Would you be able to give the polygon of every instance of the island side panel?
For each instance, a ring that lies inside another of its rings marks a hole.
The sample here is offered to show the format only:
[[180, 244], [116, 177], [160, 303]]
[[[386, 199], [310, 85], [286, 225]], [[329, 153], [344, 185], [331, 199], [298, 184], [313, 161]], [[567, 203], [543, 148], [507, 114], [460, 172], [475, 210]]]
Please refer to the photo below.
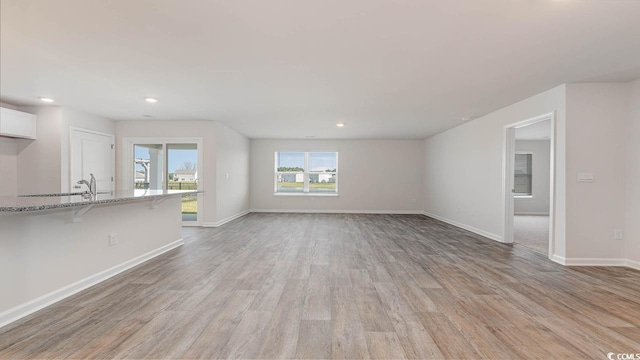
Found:
[[[1, 326], [29, 313], [58, 298], [68, 296], [91, 283], [112, 275], [135, 262], [181, 244], [181, 198], [176, 196], [163, 199], [158, 203], [148, 200], [96, 205], [83, 215], [80, 222], [73, 222], [72, 214], [81, 208], [69, 208], [43, 211], [12, 213], [0, 213], [0, 322]], [[109, 234], [117, 234], [117, 245], [109, 246]]]

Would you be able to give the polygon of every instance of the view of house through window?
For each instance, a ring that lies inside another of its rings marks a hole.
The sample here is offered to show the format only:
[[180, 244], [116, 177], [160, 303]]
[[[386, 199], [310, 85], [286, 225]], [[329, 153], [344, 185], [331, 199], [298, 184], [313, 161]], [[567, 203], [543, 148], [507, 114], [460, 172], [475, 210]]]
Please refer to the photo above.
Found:
[[275, 152], [275, 193], [288, 193], [337, 194], [338, 190], [337, 185], [338, 171], [337, 173], [338, 152]]
[[[172, 190], [197, 190], [198, 176], [197, 164], [198, 160], [197, 144], [191, 143], [187, 144], [134, 144], [135, 172], [135, 189]], [[183, 195], [182, 214], [183, 221], [197, 221], [197, 195]]]
[[532, 196], [532, 154], [525, 154], [521, 153], [515, 155], [514, 188], [514, 194], [517, 196]]
[[[197, 144], [166, 144], [167, 152], [167, 165], [168, 175], [167, 190], [197, 190], [198, 172], [197, 166], [198, 158]], [[197, 195], [183, 195], [182, 210], [183, 221], [197, 221]]]

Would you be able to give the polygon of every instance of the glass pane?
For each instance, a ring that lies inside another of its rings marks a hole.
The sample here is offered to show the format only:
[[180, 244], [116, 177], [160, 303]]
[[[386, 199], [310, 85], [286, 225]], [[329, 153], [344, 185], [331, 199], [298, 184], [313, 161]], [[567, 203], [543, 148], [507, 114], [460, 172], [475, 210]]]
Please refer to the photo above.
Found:
[[309, 171], [314, 172], [336, 172], [337, 166], [337, 153], [333, 152], [309, 152]]
[[304, 192], [304, 175], [300, 173], [301, 174], [277, 174], [277, 192], [293, 193]]
[[183, 195], [182, 200], [182, 221], [197, 221], [197, 212], [198, 204], [197, 195]]
[[318, 173], [316, 174], [309, 174], [310, 181], [309, 186], [309, 192], [314, 193], [336, 193], [336, 175], [328, 173]]
[[134, 144], [134, 159], [135, 167], [134, 184], [135, 189], [145, 189], [162, 190], [163, 188], [164, 174], [164, 163], [163, 144]]
[[[169, 180], [167, 186], [167, 190], [197, 190], [198, 178], [198, 171], [197, 167], [198, 159], [197, 144], [167, 144], [167, 160], [168, 176]], [[184, 195], [182, 205], [182, 221], [197, 221], [197, 195]]]
[[514, 179], [514, 190], [515, 194], [520, 195], [532, 195], [532, 154], [515, 154]]
[[305, 156], [304, 152], [279, 152], [275, 154], [277, 158], [276, 165], [276, 171], [281, 172], [285, 172], [289, 171], [294, 172], [304, 172]]

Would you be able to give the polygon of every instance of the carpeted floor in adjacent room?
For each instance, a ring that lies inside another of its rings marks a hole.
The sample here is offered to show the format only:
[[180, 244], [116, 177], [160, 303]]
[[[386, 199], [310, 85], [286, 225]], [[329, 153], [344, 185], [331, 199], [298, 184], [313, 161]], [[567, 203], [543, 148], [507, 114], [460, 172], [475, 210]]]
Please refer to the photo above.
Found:
[[548, 255], [549, 216], [516, 215], [514, 218], [514, 243], [524, 246], [532, 250], [545, 255]]

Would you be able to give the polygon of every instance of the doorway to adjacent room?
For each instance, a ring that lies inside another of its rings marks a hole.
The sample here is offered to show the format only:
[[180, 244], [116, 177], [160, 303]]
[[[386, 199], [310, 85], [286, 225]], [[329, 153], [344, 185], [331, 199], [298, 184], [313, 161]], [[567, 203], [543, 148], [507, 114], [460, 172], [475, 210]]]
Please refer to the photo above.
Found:
[[514, 243], [531, 250], [549, 257], [553, 254], [552, 209], [554, 184], [553, 179], [553, 135], [554, 131], [553, 114], [549, 114], [519, 123], [511, 125], [506, 128], [505, 165], [505, 195], [506, 199], [505, 224], [505, 242]]

